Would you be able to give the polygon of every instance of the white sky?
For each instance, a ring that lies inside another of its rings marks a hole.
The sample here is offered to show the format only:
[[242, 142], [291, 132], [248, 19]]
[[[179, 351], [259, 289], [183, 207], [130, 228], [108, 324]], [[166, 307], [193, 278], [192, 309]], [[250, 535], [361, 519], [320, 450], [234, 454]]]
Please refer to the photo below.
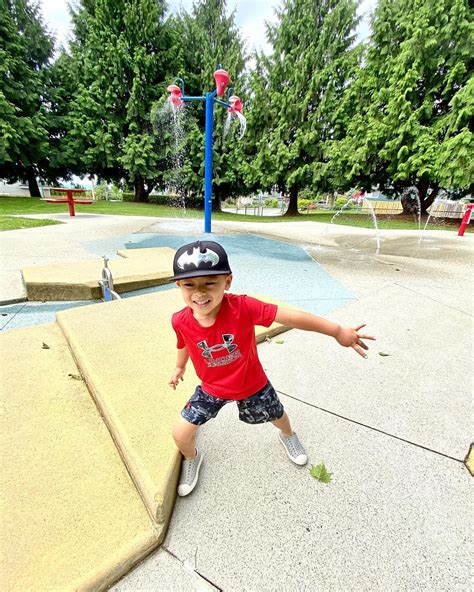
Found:
[[[255, 47], [268, 53], [270, 48], [265, 39], [265, 21], [275, 21], [275, 9], [281, 4], [281, 0], [228, 0], [227, 4], [229, 12], [236, 8], [236, 24], [241, 29], [243, 37], [247, 42], [249, 51]], [[40, 0], [44, 19], [50, 31], [56, 35], [57, 45], [62, 44], [66, 45], [71, 26], [71, 22], [68, 10], [68, 0]], [[366, 38], [369, 34], [369, 14], [376, 6], [378, 0], [362, 0], [358, 12], [364, 17], [357, 32], [360, 38]], [[176, 12], [181, 6], [189, 12], [194, 0], [168, 0], [169, 11]]]

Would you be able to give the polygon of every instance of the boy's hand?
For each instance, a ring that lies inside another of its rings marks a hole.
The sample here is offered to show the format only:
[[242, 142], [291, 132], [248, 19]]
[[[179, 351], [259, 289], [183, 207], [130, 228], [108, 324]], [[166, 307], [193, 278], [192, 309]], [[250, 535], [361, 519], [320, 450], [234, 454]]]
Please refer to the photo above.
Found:
[[176, 367], [168, 383], [169, 386], [175, 390], [176, 390], [176, 386], [178, 385], [180, 380], [183, 381], [183, 376], [185, 372], [185, 368], [182, 368]]
[[360, 355], [365, 358], [368, 357], [363, 350], [368, 350], [368, 346], [362, 341], [364, 339], [375, 340], [376, 338], [372, 336], [358, 333], [366, 324], [363, 324], [355, 328], [341, 326], [335, 336], [335, 338], [340, 345], [347, 347], [351, 347]]

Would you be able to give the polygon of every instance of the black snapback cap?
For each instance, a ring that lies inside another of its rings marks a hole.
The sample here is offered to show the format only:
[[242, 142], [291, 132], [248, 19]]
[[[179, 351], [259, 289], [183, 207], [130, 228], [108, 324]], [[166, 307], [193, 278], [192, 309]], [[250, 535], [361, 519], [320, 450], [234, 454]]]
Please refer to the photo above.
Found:
[[214, 275], [226, 275], [232, 273], [229, 264], [227, 255], [223, 247], [219, 244], [213, 241], [197, 241], [185, 245], [179, 248], [174, 256], [173, 265], [173, 271], [174, 275], [171, 279], [171, 281], [203, 276]]

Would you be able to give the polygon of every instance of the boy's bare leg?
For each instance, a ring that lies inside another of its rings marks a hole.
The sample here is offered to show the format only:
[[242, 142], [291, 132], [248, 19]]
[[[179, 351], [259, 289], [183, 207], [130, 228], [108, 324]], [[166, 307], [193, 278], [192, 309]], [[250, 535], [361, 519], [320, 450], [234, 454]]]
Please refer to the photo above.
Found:
[[282, 417], [279, 419], [272, 422], [274, 426], [280, 429], [284, 437], [289, 437], [293, 435], [293, 433], [289, 419], [288, 415], [287, 415], [286, 411], [285, 411]]
[[177, 446], [186, 460], [193, 459], [196, 455], [196, 432], [200, 426], [191, 423], [180, 417], [173, 427], [172, 434], [173, 437]]

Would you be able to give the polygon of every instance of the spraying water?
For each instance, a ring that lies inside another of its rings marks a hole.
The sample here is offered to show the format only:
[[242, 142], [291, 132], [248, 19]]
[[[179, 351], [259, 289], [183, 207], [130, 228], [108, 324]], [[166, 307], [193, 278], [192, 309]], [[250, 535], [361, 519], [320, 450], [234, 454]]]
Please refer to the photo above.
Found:
[[438, 195], [429, 209], [429, 214], [423, 229], [421, 233], [419, 238], [419, 242], [422, 242], [427, 227], [432, 216], [436, 211], [440, 205], [447, 202], [447, 195], [445, 191], [441, 190]]
[[178, 105], [168, 100], [166, 103], [156, 108], [152, 113], [152, 117], [155, 133], [159, 139], [161, 145], [166, 153], [169, 160], [169, 172], [166, 178], [166, 182], [168, 186], [176, 196], [176, 204], [182, 208], [183, 215], [186, 215], [186, 210], [185, 191], [182, 170], [184, 162], [186, 139], [185, 125], [186, 121], [186, 113], [184, 104]]
[[241, 139], [245, 133], [247, 125], [247, 121], [245, 117], [241, 112], [237, 111], [236, 110], [236, 115], [239, 120], [240, 126], [240, 130], [239, 139]]
[[[420, 242], [422, 237], [421, 226], [421, 203], [418, 188], [414, 186], [410, 186], [404, 190], [401, 197], [402, 199], [402, 203], [409, 198], [416, 203], [416, 214], [418, 221], [418, 226], [419, 240]], [[411, 209], [414, 210], [413, 206]]]
[[232, 118], [232, 114], [229, 112], [228, 111], [224, 121], [223, 131], [223, 135], [224, 141], [227, 136], [229, 132], [231, 122]]
[[224, 139], [226, 138], [229, 132], [232, 119], [238, 118], [240, 126], [239, 134], [238, 138], [241, 139], [245, 133], [247, 124], [247, 121], [244, 115], [238, 111], [233, 112], [228, 112], [224, 122], [223, 135]]
[[[378, 254], [380, 250], [380, 240], [378, 224], [377, 219], [374, 208], [370, 202], [371, 201], [367, 199], [364, 201], [368, 204], [371, 215], [373, 221], [376, 238], [376, 242], [377, 246], [376, 250], [376, 254]], [[361, 196], [356, 198], [349, 198], [345, 204], [336, 212], [332, 218], [330, 223], [333, 224], [339, 215], [347, 208], [355, 204], [360, 204], [362, 200]]]
[[369, 200], [366, 200], [369, 206], [373, 221], [376, 235], [376, 243], [377, 245], [376, 254], [378, 254], [380, 250], [380, 240], [377, 221], [377, 218], [373, 207]]
[[352, 204], [352, 200], [350, 199], [348, 199], [346, 203], [335, 213], [331, 219], [330, 223], [333, 224], [339, 215], [347, 208]]

